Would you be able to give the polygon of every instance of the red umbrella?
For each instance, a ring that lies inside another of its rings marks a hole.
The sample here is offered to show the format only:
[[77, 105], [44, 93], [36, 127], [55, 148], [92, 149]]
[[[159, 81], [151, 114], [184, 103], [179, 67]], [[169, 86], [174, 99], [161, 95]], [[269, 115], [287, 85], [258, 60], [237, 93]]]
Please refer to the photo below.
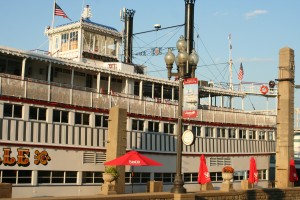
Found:
[[[143, 155], [136, 151], [131, 151], [119, 157], [110, 161], [104, 163], [104, 165], [125, 165], [132, 166], [131, 170], [132, 172], [132, 177], [133, 175], [133, 167], [136, 166], [162, 166], [162, 164], [147, 157]], [[132, 193], [133, 191], [133, 181], [132, 183]]]
[[256, 161], [255, 161], [254, 157], [251, 157], [250, 162], [250, 163], [249, 180], [248, 178], [249, 183], [250, 183], [254, 184], [256, 182], [257, 184], [258, 180], [258, 174], [256, 165]]
[[110, 161], [104, 163], [104, 165], [121, 165], [138, 166], [162, 166], [162, 164], [147, 157], [143, 155], [136, 151], [130, 151], [124, 155]]
[[198, 176], [198, 183], [201, 184], [205, 184], [209, 182], [211, 182], [210, 174], [209, 174], [206, 163], [206, 160], [203, 154], [202, 154], [200, 158], [200, 164]]
[[295, 165], [294, 159], [290, 159], [290, 171], [289, 178], [290, 182], [293, 182], [298, 181], [298, 178], [296, 170]]

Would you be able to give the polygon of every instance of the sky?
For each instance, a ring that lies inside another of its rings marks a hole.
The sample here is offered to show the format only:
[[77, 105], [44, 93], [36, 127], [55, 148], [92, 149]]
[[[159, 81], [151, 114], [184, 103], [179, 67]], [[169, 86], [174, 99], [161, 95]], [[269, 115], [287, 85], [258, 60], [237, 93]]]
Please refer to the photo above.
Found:
[[[297, 66], [300, 50], [300, 34], [299, 17], [300, 0], [295, 0], [205, 0], [195, 0], [195, 30], [194, 34], [195, 48], [200, 57], [196, 73], [199, 80], [212, 80], [216, 83], [229, 83], [229, 69], [228, 65], [229, 55], [229, 42], [228, 37], [231, 33], [233, 68], [233, 83], [238, 84], [237, 74], [242, 61], [244, 69], [244, 76], [243, 81], [250, 82], [267, 83], [278, 78], [278, 72], [279, 50], [284, 47], [289, 47], [295, 50], [295, 61], [296, 75], [295, 84], [300, 85], [300, 70]], [[133, 32], [138, 33], [154, 29], [154, 24], [161, 24], [162, 28], [183, 24], [185, 5], [184, 0], [72, 0], [57, 0], [57, 3], [73, 21], [78, 21], [85, 5], [90, 5], [92, 12], [92, 21], [102, 24], [112, 26], [121, 32], [124, 26], [119, 16], [119, 12], [123, 7], [135, 10]], [[1, 28], [0, 39], [0, 45], [26, 50], [41, 49], [47, 50], [48, 44], [44, 31], [47, 26], [51, 26], [53, 14], [53, 0], [11, 0], [7, 1], [1, 0], [0, 5]], [[154, 47], [174, 47], [180, 35], [184, 35], [184, 27], [136, 35], [134, 39], [133, 50], [135, 54]], [[164, 61], [164, 51], [160, 56], [142, 56], [134, 55], [133, 62], [148, 65], [148, 75], [166, 78], [167, 74]], [[53, 19], [55, 26], [71, 22], [67, 19], [57, 16]], [[300, 108], [300, 92], [298, 88], [295, 92], [295, 101], [296, 107]]]

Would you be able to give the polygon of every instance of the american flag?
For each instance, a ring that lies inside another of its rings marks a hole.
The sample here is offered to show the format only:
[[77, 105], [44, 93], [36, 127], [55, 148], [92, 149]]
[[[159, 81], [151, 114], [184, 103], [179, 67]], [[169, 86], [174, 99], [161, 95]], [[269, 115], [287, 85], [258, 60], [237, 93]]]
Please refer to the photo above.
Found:
[[71, 20], [66, 14], [60, 7], [61, 6], [58, 6], [55, 2], [55, 6], [54, 15], [58, 16], [62, 16], [63, 18], [67, 18]]
[[240, 69], [238, 75], [238, 80], [242, 80], [244, 75], [244, 72], [242, 62], [240, 65]]

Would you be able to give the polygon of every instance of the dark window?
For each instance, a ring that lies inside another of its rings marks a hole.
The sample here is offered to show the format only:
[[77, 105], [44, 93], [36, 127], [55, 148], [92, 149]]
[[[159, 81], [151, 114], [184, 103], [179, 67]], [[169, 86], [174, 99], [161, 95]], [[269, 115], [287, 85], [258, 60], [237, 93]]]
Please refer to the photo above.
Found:
[[53, 110], [53, 122], [68, 123], [68, 111], [57, 110]]
[[87, 171], [89, 172], [83, 172], [82, 177], [82, 183], [85, 184], [90, 184], [103, 183], [102, 174], [102, 172], [91, 172]]
[[89, 116], [91, 115], [84, 113], [80, 113], [76, 112], [75, 115], [75, 124], [85, 125], [89, 125]]
[[67, 171], [66, 174], [66, 178], [65, 183], [76, 183], [77, 181], [77, 172], [73, 171]]
[[51, 173], [51, 171], [38, 171], [38, 182], [39, 184], [46, 183], [50, 183]]
[[246, 139], [246, 130], [241, 130], [240, 128], [239, 133], [239, 138], [242, 139]]
[[144, 129], [144, 121], [142, 120], [137, 120], [133, 119], [132, 122], [132, 130], [139, 131], [143, 131]]
[[164, 133], [174, 134], [174, 124], [166, 123], [164, 123]]
[[192, 131], [194, 134], [195, 135], [199, 137], [201, 136], [201, 126], [192, 126]]
[[31, 184], [31, 181], [32, 171], [28, 170], [21, 170], [19, 171], [18, 172], [18, 184]]
[[4, 117], [11, 117], [18, 118], [22, 118], [22, 106], [20, 105], [10, 104], [6, 104], [5, 102], [4, 107]]
[[63, 183], [64, 181], [64, 172], [62, 171], [53, 171], [52, 174], [52, 179], [51, 183]]
[[148, 124], [148, 131], [151, 132], [159, 132], [159, 122], [149, 121]]
[[39, 120], [44, 121], [46, 120], [46, 108], [32, 107], [30, 107], [29, 110], [29, 119]]
[[108, 127], [108, 116], [100, 115], [96, 115], [95, 118], [95, 126], [98, 127]]
[[2, 182], [5, 183], [9, 183], [16, 184], [17, 171], [15, 170], [6, 170], [2, 171]]

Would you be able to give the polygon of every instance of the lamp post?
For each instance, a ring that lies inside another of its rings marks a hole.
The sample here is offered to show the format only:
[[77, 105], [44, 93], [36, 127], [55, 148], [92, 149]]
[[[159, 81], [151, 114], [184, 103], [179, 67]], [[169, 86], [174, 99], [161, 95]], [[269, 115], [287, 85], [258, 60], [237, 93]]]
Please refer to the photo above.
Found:
[[[177, 146], [176, 169], [176, 173], [174, 182], [174, 186], [171, 189], [171, 193], [186, 193], [186, 189], [183, 187], [184, 183], [182, 177], [182, 138], [181, 140], [182, 134], [182, 117], [183, 95], [183, 82], [184, 78], [191, 78], [189, 77], [195, 78], [195, 72], [199, 57], [193, 49], [192, 53], [189, 55], [187, 52], [187, 43], [184, 37], [180, 36], [179, 40], [177, 41], [176, 46], [178, 53], [176, 59], [170, 48], [164, 58], [168, 72], [168, 76], [169, 80], [172, 76], [177, 76], [179, 83], [179, 90], [178, 113], [178, 117], [177, 140]], [[174, 60], [177, 66], [177, 73], [172, 73], [172, 71]], [[188, 72], [188, 66], [192, 66], [192, 72]]]

